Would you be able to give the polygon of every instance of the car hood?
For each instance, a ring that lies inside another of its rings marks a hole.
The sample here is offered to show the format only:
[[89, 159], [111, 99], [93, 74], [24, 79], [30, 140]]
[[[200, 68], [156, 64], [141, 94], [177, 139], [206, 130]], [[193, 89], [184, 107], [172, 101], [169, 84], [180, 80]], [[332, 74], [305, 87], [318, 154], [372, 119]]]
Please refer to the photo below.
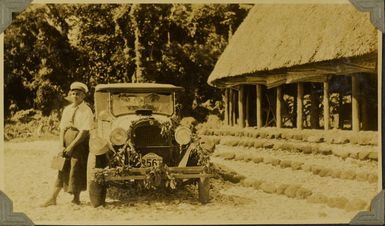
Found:
[[138, 115], [124, 115], [126, 116], [121, 116], [115, 119], [113, 123], [112, 124], [112, 129], [118, 128], [118, 127], [122, 128], [128, 131], [132, 124], [140, 120], [147, 119], [152, 119], [157, 121], [162, 124], [167, 122], [172, 123], [170, 118], [169, 116], [159, 115], [152, 115], [148, 116]]

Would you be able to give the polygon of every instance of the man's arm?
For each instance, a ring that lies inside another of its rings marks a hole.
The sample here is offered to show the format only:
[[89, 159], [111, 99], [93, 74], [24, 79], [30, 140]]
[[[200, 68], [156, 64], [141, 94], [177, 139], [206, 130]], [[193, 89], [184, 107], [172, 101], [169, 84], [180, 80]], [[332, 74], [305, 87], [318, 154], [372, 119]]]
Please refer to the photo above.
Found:
[[58, 155], [63, 156], [64, 156], [65, 145], [64, 142], [64, 130], [60, 128], [59, 139], [59, 151]]
[[91, 129], [92, 128], [93, 116], [91, 109], [87, 106], [86, 110], [80, 112], [82, 113], [80, 118], [79, 121], [81, 123], [79, 126], [79, 132], [75, 138], [68, 147], [64, 148], [66, 149], [64, 150], [67, 156], [71, 156], [73, 151], [73, 148], [77, 145], [84, 141], [89, 135], [89, 132]]
[[89, 131], [87, 130], [81, 130], [77, 135], [75, 138], [68, 147], [67, 146], [64, 150], [65, 155], [69, 157], [71, 156], [73, 151], [74, 151], [74, 147], [79, 144], [89, 135]]
[[64, 147], [65, 146], [64, 143], [64, 130], [62, 129], [60, 129], [59, 137], [60, 145], [59, 143], [60, 147]]

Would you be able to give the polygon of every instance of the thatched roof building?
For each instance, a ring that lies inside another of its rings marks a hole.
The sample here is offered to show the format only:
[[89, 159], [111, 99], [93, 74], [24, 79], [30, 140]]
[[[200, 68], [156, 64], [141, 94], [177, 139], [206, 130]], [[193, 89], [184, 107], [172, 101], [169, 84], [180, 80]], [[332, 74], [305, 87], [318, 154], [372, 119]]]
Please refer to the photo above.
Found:
[[[360, 12], [350, 4], [284, 4], [280, 5], [274, 4], [258, 4], [253, 7], [244, 21], [233, 36], [224, 52], [219, 59], [208, 80], [209, 84], [218, 87], [228, 87], [239, 84], [243, 84], [252, 82], [266, 85], [270, 88], [281, 84], [302, 81], [322, 81], [325, 74], [333, 74], [355, 72], [359, 71], [366, 72], [375, 72], [375, 65], [372, 60], [376, 58], [377, 44], [377, 31], [370, 21], [369, 14]], [[339, 67], [329, 65], [332, 60], [334, 65], [339, 62]]]
[[[345, 3], [327, 4], [256, 4], [233, 36], [208, 79], [210, 85], [224, 89], [224, 103], [225, 109], [224, 120], [227, 125], [252, 126], [260, 127], [274, 125], [279, 128], [286, 126], [300, 128], [317, 128], [323, 127], [328, 131], [333, 121], [333, 128], [350, 128], [354, 131], [376, 129], [377, 95], [377, 76], [376, 72], [377, 60], [377, 29], [371, 24], [369, 14], [360, 12], [351, 4], [347, 1]], [[335, 114], [338, 107], [338, 124], [335, 115], [330, 116], [332, 110]], [[331, 110], [330, 103], [331, 99], [330, 95], [334, 95]]]

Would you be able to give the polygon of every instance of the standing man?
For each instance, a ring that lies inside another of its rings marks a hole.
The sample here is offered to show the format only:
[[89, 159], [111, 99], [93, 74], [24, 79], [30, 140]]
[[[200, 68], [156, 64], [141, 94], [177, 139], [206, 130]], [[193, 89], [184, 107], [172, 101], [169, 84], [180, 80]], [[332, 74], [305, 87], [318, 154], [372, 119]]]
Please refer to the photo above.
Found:
[[73, 82], [70, 87], [69, 98], [72, 103], [64, 108], [60, 124], [60, 142], [62, 153], [66, 160], [63, 170], [59, 171], [54, 190], [50, 199], [41, 206], [46, 207], [52, 205], [56, 205], [56, 200], [59, 193], [62, 188], [67, 192], [74, 195], [72, 203], [79, 205], [80, 203], [80, 192], [86, 190], [87, 184], [86, 177], [87, 161], [89, 150], [88, 144], [89, 138], [89, 131], [91, 130], [93, 123], [93, 114], [89, 106], [84, 102], [88, 89], [84, 83], [78, 82]]

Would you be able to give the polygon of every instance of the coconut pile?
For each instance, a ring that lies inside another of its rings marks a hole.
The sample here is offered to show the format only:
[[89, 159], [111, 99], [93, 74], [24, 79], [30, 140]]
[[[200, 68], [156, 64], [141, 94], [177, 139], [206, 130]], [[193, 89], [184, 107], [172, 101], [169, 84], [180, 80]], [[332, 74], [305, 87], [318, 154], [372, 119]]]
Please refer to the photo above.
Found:
[[246, 187], [250, 187], [267, 193], [280, 195], [295, 199], [301, 199], [307, 202], [323, 204], [333, 208], [337, 208], [349, 211], [369, 210], [371, 201], [378, 192], [378, 133], [372, 132], [332, 131], [283, 129], [271, 128], [256, 129], [252, 128], [239, 129], [232, 127], [226, 128], [205, 128], [200, 130], [202, 137], [206, 140], [216, 143], [216, 147], [212, 160], [218, 167], [233, 172], [237, 175], [241, 184]]

